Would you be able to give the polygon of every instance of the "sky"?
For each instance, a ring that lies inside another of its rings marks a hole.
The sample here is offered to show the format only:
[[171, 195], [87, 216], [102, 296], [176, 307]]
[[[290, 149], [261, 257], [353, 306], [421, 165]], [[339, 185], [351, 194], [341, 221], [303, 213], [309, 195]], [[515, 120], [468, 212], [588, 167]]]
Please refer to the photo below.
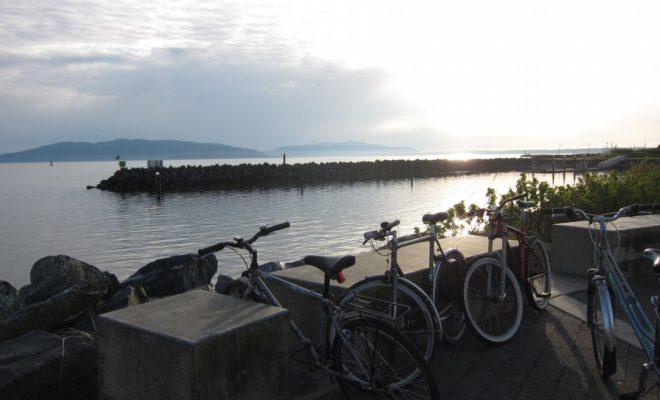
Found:
[[1, 0], [0, 13], [0, 155], [62, 141], [104, 141], [118, 138], [171, 139], [218, 143], [267, 151], [281, 146], [355, 140], [390, 146], [411, 146], [422, 152], [457, 150], [601, 148], [607, 146], [658, 146], [660, 135], [660, 2], [653, 0], [481, 0], [331, 0], [151, 1], [117, 0]]

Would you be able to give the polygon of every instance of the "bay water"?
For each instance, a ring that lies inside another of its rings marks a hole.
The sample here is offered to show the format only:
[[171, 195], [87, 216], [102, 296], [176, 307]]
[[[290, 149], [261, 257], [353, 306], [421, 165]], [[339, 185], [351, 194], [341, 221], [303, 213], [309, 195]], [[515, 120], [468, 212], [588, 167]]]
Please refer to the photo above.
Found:
[[[29, 283], [29, 273], [33, 264], [43, 256], [65, 254], [112, 273], [122, 280], [149, 262], [162, 257], [195, 252], [200, 248], [238, 236], [250, 238], [262, 224], [270, 225], [290, 221], [290, 228], [260, 239], [256, 244], [260, 262], [296, 260], [308, 254], [331, 255], [354, 254], [371, 249], [362, 245], [362, 232], [377, 229], [381, 221], [400, 219], [399, 235], [413, 233], [415, 227], [423, 227], [421, 220], [423, 213], [442, 211], [463, 200], [467, 203], [485, 204], [487, 187], [493, 187], [501, 194], [514, 185], [520, 173], [476, 174], [409, 180], [395, 180], [314, 185], [297, 188], [279, 188], [162, 194], [121, 194], [85, 188], [113, 175], [117, 168], [117, 162], [70, 162], [66, 163], [16, 163], [0, 164], [0, 280], [8, 281], [18, 288]], [[245, 267], [241, 258], [228, 249], [218, 254], [219, 272], [236, 277]], [[281, 162], [276, 159], [186, 160], [166, 161], [164, 166]], [[317, 158], [287, 158], [287, 163], [372, 160], [402, 157], [367, 157]], [[129, 167], [146, 167], [146, 161], [127, 161]], [[552, 181], [552, 175], [536, 175], [541, 180]]]

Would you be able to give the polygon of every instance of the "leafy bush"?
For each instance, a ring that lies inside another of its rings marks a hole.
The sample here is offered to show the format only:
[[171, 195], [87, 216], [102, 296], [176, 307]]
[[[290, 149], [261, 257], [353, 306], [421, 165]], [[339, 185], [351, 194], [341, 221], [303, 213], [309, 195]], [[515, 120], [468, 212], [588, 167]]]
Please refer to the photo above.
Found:
[[[568, 206], [580, 208], [591, 213], [604, 213], [616, 211], [624, 206], [636, 203], [651, 203], [660, 201], [660, 166], [646, 163], [640, 163], [623, 172], [614, 171], [607, 173], [587, 173], [573, 185], [553, 187], [546, 182], [541, 182], [535, 177], [529, 178], [526, 173], [521, 174], [514, 187], [498, 197], [494, 189], [489, 188], [486, 193], [488, 207], [492, 207], [499, 201], [518, 194], [527, 193], [526, 200], [536, 202], [537, 208], [527, 213], [526, 220], [527, 231], [535, 232], [545, 238], [549, 238], [550, 227], [552, 222], [549, 216], [543, 214], [541, 209], [551, 207], [558, 208]], [[472, 224], [467, 221], [467, 214], [479, 207], [475, 204], [466, 207], [465, 202], [459, 202], [448, 210], [450, 218], [439, 225], [437, 230], [439, 237], [454, 236], [467, 230], [473, 233], [483, 231], [484, 218], [477, 218]], [[513, 204], [508, 204], [503, 211], [510, 224], [517, 226], [520, 222], [519, 209]], [[421, 233], [416, 227], [416, 233]]]

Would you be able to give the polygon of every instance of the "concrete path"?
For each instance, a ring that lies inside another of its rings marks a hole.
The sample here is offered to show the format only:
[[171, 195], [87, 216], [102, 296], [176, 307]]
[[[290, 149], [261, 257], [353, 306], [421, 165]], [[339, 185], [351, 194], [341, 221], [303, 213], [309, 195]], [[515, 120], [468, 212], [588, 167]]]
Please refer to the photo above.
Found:
[[[516, 337], [508, 343], [501, 346], [493, 347], [482, 343], [468, 331], [461, 342], [453, 346], [440, 344], [431, 363], [444, 399], [477, 399], [481, 400], [528, 399], [618, 399], [620, 395], [637, 389], [640, 368], [645, 359], [640, 349], [628, 343], [636, 343], [636, 339], [626, 332], [624, 320], [617, 323], [617, 351], [618, 371], [606, 383], [602, 380], [595, 366], [590, 333], [584, 318], [586, 307], [581, 297], [586, 281], [572, 276], [556, 274], [553, 278], [553, 298], [546, 312], [536, 312], [526, 306], [522, 327]], [[653, 287], [657, 292], [657, 279], [650, 276], [631, 281], [635, 290], [639, 287], [648, 292]], [[316, 400], [331, 400], [344, 398], [338, 388]], [[644, 399], [660, 399], [660, 390], [654, 389]], [[648, 301], [641, 295], [640, 302]], [[653, 383], [653, 377], [649, 376], [649, 383]]]

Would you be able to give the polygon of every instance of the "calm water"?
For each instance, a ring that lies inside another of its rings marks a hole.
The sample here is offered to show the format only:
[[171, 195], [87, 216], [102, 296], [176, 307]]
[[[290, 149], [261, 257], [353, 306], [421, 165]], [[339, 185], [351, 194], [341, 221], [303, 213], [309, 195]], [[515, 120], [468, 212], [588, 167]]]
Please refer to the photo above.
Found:
[[[461, 200], [484, 204], [486, 187], [493, 187], [500, 193], [512, 186], [518, 177], [518, 173], [472, 175], [427, 179], [393, 181], [335, 184], [294, 189], [278, 189], [169, 194], [160, 197], [143, 194], [123, 195], [84, 188], [114, 174], [116, 162], [75, 162], [50, 165], [41, 163], [15, 164], [0, 164], [0, 278], [18, 287], [29, 283], [29, 272], [34, 262], [47, 255], [66, 254], [116, 274], [121, 281], [147, 263], [162, 257], [193, 252], [202, 247], [237, 236], [250, 237], [261, 224], [272, 224], [289, 221], [292, 227], [256, 242], [261, 262], [295, 260], [307, 254], [338, 254], [368, 251], [361, 246], [362, 232], [376, 228], [382, 220], [401, 219], [400, 234], [407, 234], [422, 226], [421, 217], [427, 211], [442, 211]], [[219, 270], [229, 275], [237, 275], [244, 267], [239, 257], [228, 251], [219, 255]], [[166, 162], [165, 165], [208, 165], [219, 161], [191, 160]], [[261, 162], [265, 160], [222, 160], [230, 163]], [[127, 167], [144, 166], [146, 162], [129, 162]], [[539, 179], [551, 179], [550, 175]]]

